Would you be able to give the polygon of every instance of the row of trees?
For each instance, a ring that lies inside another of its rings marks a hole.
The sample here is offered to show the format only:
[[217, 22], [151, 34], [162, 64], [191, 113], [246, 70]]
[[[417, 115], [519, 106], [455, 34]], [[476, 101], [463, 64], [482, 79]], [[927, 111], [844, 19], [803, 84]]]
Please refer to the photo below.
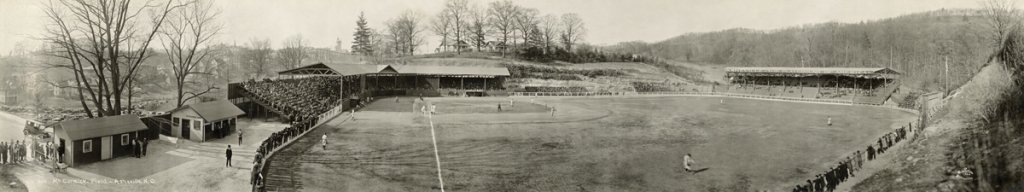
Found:
[[551, 14], [542, 15], [538, 9], [519, 6], [508, 0], [494, 1], [484, 7], [466, 0], [447, 0], [443, 10], [431, 17], [429, 22], [424, 22], [420, 13], [407, 11], [397, 17], [385, 22], [385, 30], [377, 31], [369, 27], [366, 17], [361, 13], [356, 23], [352, 52], [369, 56], [378, 55], [393, 55], [402, 56], [414, 54], [425, 41], [424, 32], [429, 30], [439, 38], [439, 47], [434, 51], [453, 51], [459, 54], [465, 51], [495, 51], [504, 54], [527, 48], [536, 48], [546, 53], [552, 51], [557, 47], [570, 51], [585, 38], [586, 30], [583, 20], [576, 13], [568, 13], [558, 16]]
[[[824, 23], [767, 31], [736, 29], [714, 32], [687, 34], [656, 43], [630, 42], [608, 47], [609, 51], [637, 53], [681, 61], [705, 63], [724, 64], [735, 66], [785, 66], [808, 67], [890, 67], [904, 73], [905, 84], [933, 90], [941, 90], [946, 85], [936, 82], [950, 82], [949, 88], [960, 84], [975, 74], [1008, 29], [1005, 22], [994, 23], [983, 10], [941, 10], [857, 23]], [[946, 79], [947, 64], [949, 73]]]

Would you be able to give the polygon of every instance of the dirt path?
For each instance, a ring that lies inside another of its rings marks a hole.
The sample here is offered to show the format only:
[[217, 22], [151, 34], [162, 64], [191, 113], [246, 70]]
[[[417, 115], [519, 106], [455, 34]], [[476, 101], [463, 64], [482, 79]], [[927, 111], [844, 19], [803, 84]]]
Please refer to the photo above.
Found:
[[839, 184], [834, 191], [839, 192], [845, 192], [852, 191], [853, 186], [859, 183], [880, 171], [889, 167], [894, 161], [898, 161], [898, 154], [910, 141], [914, 137], [921, 131], [916, 132], [908, 132], [907, 139], [901, 141], [895, 144], [884, 153], [876, 156], [876, 159], [865, 162], [861, 169], [856, 172], [854, 177], [849, 177], [846, 181]]

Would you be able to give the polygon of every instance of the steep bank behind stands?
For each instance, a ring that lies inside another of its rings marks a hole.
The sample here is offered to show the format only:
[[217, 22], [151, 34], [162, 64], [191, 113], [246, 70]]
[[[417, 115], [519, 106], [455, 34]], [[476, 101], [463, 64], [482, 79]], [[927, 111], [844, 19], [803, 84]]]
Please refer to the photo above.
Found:
[[1022, 92], [1024, 64], [1024, 35], [1018, 29], [1008, 37], [1003, 46], [990, 60], [986, 66], [970, 80], [947, 98], [947, 106], [936, 115], [926, 129], [924, 135], [915, 139], [904, 149], [896, 152], [892, 162], [887, 167], [854, 186], [851, 191], [1024, 191], [1024, 138], [1024, 96]]

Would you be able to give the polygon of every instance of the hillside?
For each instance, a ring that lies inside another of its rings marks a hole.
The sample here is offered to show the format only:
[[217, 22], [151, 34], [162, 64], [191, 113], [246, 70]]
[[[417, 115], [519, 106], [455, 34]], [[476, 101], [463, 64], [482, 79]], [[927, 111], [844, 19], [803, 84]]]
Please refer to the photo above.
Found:
[[[428, 57], [415, 57], [392, 61], [397, 64], [433, 65], [452, 66], [502, 66], [509, 67], [512, 76], [507, 82], [507, 87], [519, 91], [523, 88], [529, 86], [562, 87], [584, 87], [589, 91], [601, 92], [605, 91], [616, 92], [633, 90], [631, 82], [645, 82], [674, 83], [680, 85], [691, 85], [704, 81], [699, 76], [689, 77], [682, 77], [661, 67], [637, 62], [610, 62], [573, 64], [560, 62], [542, 63], [495, 57], [482, 56], [478, 54], [471, 54], [467, 56], [444, 55]], [[685, 68], [685, 66], [677, 66], [678, 70], [688, 71], [694, 74], [703, 73], [697, 69]]]
[[947, 99], [948, 103], [944, 110], [937, 115], [931, 125], [926, 128], [923, 136], [909, 143], [908, 147], [891, 155], [896, 156], [885, 169], [874, 174], [852, 188], [854, 191], [1024, 191], [1024, 148], [1024, 130], [1020, 129], [1024, 123], [1024, 91], [1021, 86], [1024, 81], [1024, 35], [1018, 30], [1010, 35], [1003, 47], [982, 70]]
[[952, 85], [958, 85], [967, 80], [977, 71], [996, 43], [990, 36], [984, 18], [978, 10], [938, 10], [927, 12], [910, 14], [891, 18], [853, 23], [819, 23], [767, 31], [744, 29], [734, 29], [712, 32], [686, 34], [655, 43], [629, 42], [606, 47], [609, 51], [639, 53], [685, 62], [738, 66], [878, 67], [891, 67], [906, 74], [904, 84], [916, 89], [942, 90], [941, 75], [944, 69], [944, 59], [948, 59]]

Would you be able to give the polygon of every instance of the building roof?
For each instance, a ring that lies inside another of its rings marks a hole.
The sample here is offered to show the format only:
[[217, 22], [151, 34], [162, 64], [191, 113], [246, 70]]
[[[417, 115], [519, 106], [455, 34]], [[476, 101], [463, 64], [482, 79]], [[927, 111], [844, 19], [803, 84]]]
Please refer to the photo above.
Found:
[[137, 131], [146, 130], [147, 126], [141, 121], [139, 117], [133, 114], [126, 114], [128, 115], [111, 116], [87, 119], [62, 121], [55, 129], [54, 132], [60, 137], [72, 140], [77, 140], [101, 137]]
[[439, 66], [417, 65], [397, 65], [397, 71], [402, 74], [415, 74], [438, 75], [476, 75], [499, 76], [510, 76], [510, 73], [506, 67], [476, 67], [454, 66]]
[[728, 75], [733, 75], [740, 74], [758, 76], [799, 76], [822, 75], [829, 75], [852, 76], [863, 77], [874, 76], [890, 78], [901, 73], [888, 68], [844, 68], [822, 67], [726, 67], [725, 70]]
[[504, 67], [478, 67], [456, 66], [413, 65], [376, 65], [354, 64], [322, 63], [317, 63], [279, 72], [279, 74], [286, 75], [337, 75], [344, 76], [366, 74], [395, 73], [402, 74], [437, 75], [468, 75], [491, 76], [510, 76], [508, 69]]
[[171, 113], [182, 110], [186, 109], [190, 109], [194, 111], [205, 121], [212, 121], [224, 119], [232, 117], [237, 117], [246, 113], [240, 109], [236, 106], [230, 102], [226, 100], [218, 100], [214, 101], [199, 103], [195, 103], [183, 106], [177, 109], [171, 111]]

